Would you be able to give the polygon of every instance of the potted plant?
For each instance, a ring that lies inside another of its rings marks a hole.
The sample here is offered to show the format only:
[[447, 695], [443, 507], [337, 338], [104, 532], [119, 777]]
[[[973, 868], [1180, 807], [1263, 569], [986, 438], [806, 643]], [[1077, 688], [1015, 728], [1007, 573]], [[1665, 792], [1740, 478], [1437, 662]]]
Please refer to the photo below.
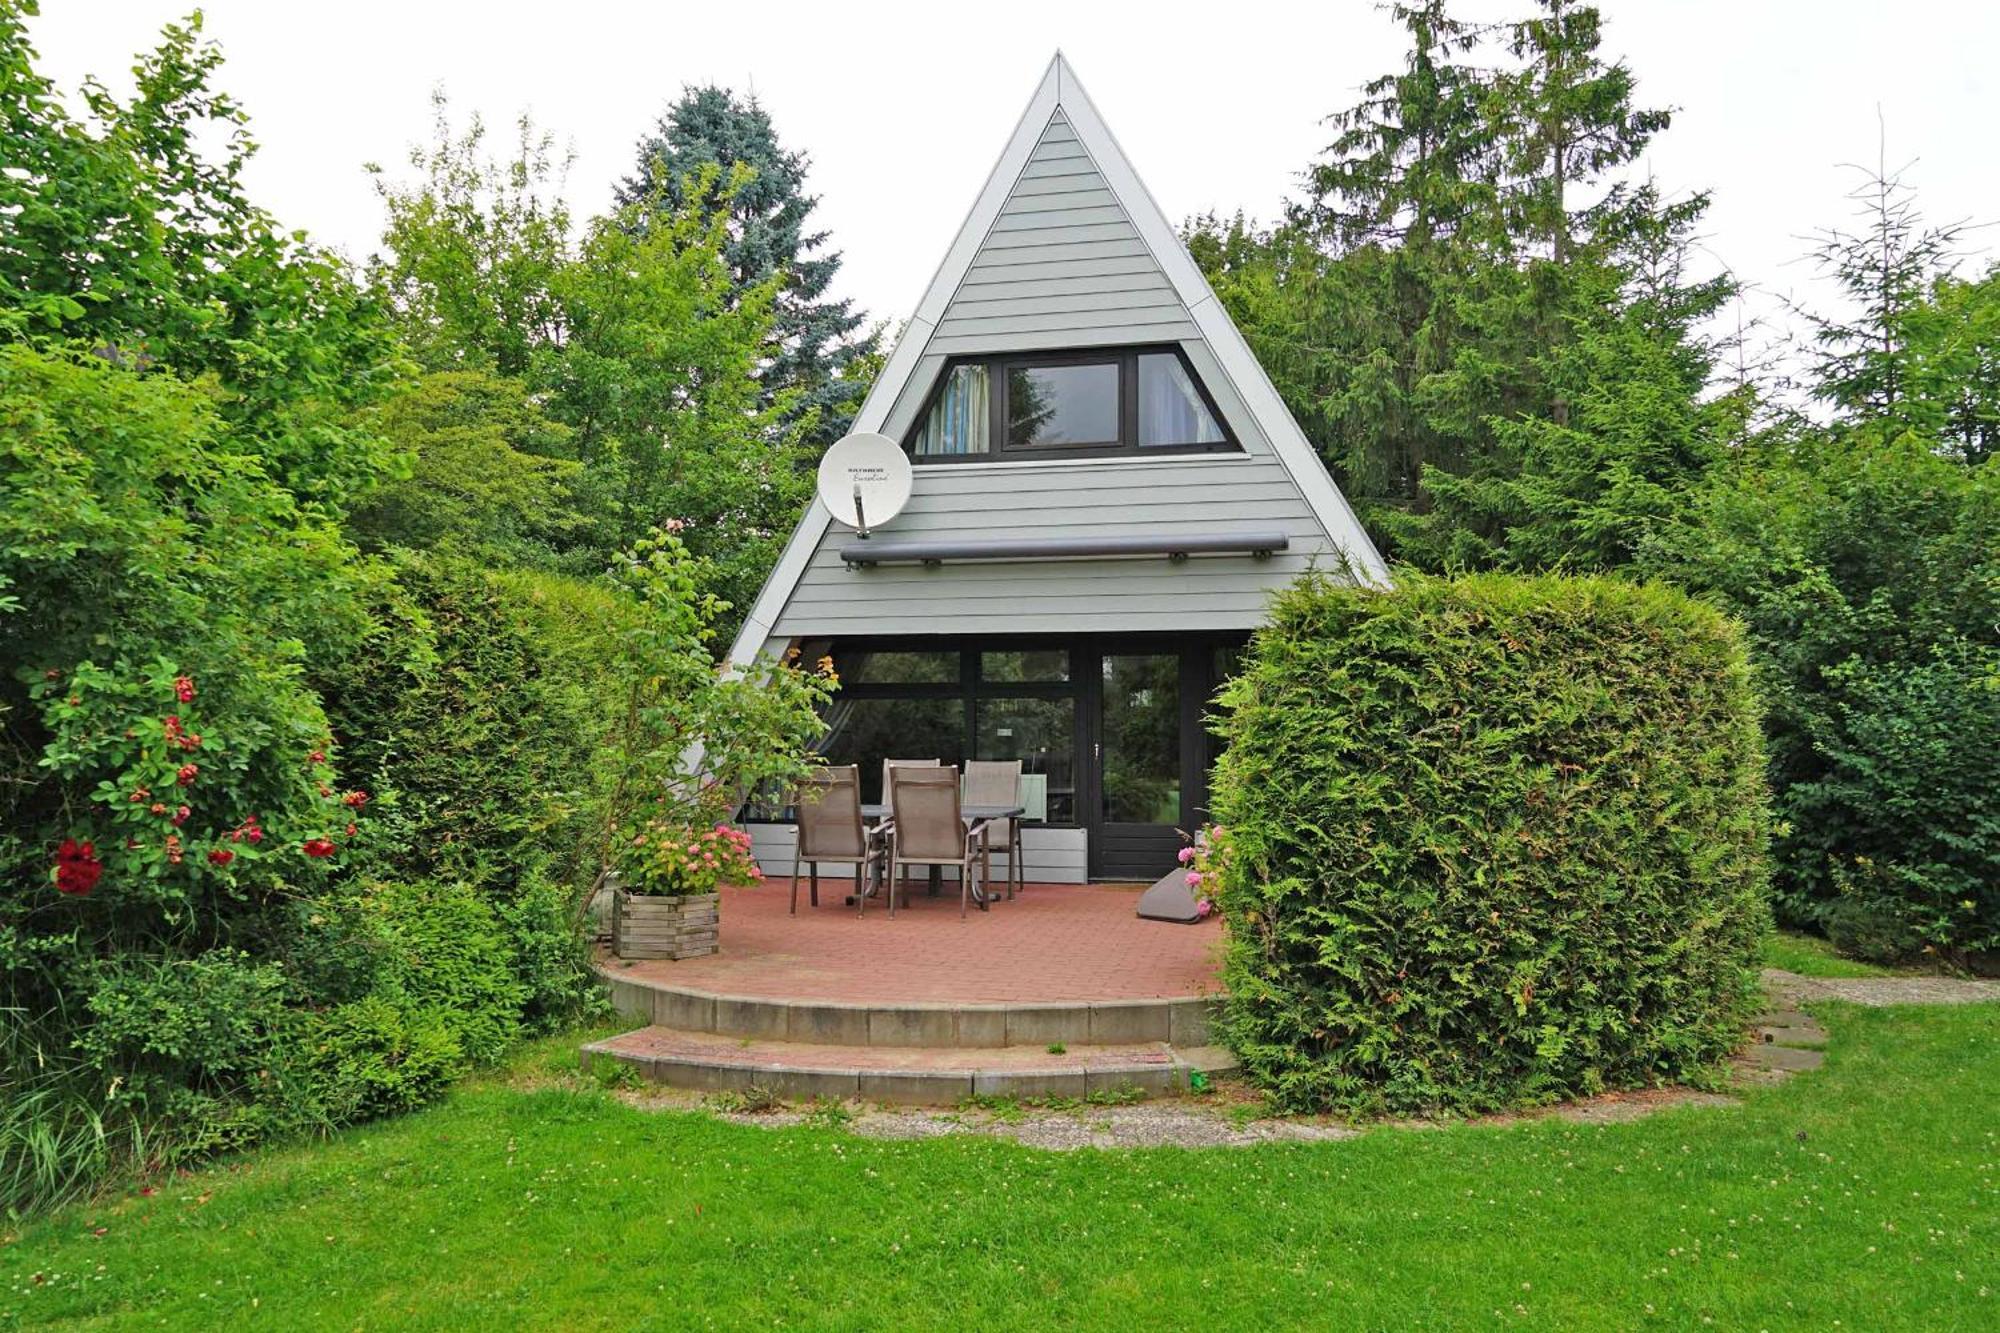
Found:
[[718, 885], [755, 883], [761, 877], [751, 854], [749, 835], [730, 823], [753, 793], [792, 791], [818, 761], [813, 746], [822, 726], [821, 710], [837, 685], [830, 660], [806, 670], [795, 654], [743, 664], [717, 663], [710, 652], [716, 621], [727, 605], [700, 590], [702, 566], [669, 524], [626, 551], [611, 575], [629, 596], [634, 611], [622, 631], [616, 668], [627, 683], [625, 707], [604, 748], [612, 772], [602, 826], [600, 872], [576, 906], [580, 920], [602, 892], [610, 915], [614, 952], [621, 958], [681, 958], [716, 952], [719, 923]]
[[617, 859], [617, 876], [613, 899], [613, 948], [624, 959], [685, 959], [713, 953], [718, 948], [719, 884], [760, 881], [762, 874], [750, 852], [750, 834], [720, 822], [709, 829], [692, 829], [672, 821], [656, 819], [646, 823], [622, 842]]

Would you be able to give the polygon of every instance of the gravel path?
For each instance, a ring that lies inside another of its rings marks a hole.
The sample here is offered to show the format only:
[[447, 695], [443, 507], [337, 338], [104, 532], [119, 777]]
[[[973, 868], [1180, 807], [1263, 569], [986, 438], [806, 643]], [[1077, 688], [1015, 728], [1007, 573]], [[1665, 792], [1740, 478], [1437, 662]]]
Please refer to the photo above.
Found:
[[1953, 1004], [2000, 1000], [2000, 980], [1931, 976], [1905, 976], [1870, 978], [1822, 978], [1808, 977], [1777, 969], [1765, 969], [1764, 980], [1776, 999], [1788, 1005], [1820, 999], [1840, 1000], [1873, 1007], [1909, 1004]]

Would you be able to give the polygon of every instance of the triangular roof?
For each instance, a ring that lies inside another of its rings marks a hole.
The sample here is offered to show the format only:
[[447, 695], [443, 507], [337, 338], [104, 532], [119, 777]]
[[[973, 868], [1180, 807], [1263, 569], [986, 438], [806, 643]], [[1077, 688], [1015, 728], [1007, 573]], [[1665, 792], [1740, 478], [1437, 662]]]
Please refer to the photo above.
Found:
[[[950, 353], [1100, 344], [1110, 340], [1179, 342], [1184, 351], [1201, 350], [1200, 369], [1211, 391], [1245, 415], [1324, 534], [1320, 545], [1343, 556], [1356, 578], [1386, 585], [1386, 565], [1157, 203], [1148, 192], [1061, 53], [1056, 54], [855, 420], [855, 432], [885, 431], [894, 412], [906, 421]], [[731, 656], [746, 661], [769, 642], [827, 538], [832, 516], [814, 500], [751, 608]], [[1114, 275], [1091, 280], [1088, 295], [1044, 297], [1039, 306], [1060, 309], [1066, 317], [1010, 314], [1023, 302], [984, 298], [1008, 292], [976, 280], [1018, 267], [1006, 246], [1033, 252], [1045, 238], [1059, 202], [1066, 253], [1090, 256], [1069, 264], [1042, 262], [1036, 273], [1059, 274], [1038, 288], [1046, 294], [1067, 267]], [[1041, 199], [1041, 214], [1023, 214], [1022, 205], [1058, 191], [1070, 191], [1073, 202]], [[1006, 465], [983, 464], [949, 471], [962, 475]], [[1056, 321], [1070, 327], [1067, 335], [1046, 332]], [[1099, 338], [1091, 324], [1107, 326]]]

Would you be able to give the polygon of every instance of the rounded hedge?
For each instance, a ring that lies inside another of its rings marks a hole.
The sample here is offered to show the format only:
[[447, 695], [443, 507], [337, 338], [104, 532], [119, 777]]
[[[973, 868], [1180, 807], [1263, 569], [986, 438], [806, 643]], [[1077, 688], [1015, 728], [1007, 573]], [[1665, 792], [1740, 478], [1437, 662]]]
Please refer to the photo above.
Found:
[[1210, 888], [1228, 924], [1222, 1030], [1249, 1073], [1284, 1108], [1360, 1111], [1481, 1110], [1669, 1081], [1700, 1081], [1743, 1039], [1767, 917], [1767, 802], [1758, 715], [1739, 632], [1724, 615], [1674, 590], [1608, 580], [1482, 575], [1447, 581], [1410, 574], [1391, 592], [1356, 589], [1313, 574], [1282, 594], [1221, 699], [1227, 743], [1213, 790], [1220, 873]]

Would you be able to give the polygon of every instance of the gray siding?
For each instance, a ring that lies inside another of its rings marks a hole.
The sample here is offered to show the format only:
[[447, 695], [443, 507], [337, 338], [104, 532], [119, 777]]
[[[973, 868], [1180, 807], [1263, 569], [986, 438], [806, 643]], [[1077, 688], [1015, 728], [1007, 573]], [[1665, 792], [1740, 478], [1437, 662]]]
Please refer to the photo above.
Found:
[[770, 648], [804, 635], [1123, 632], [1250, 628], [1262, 622], [1269, 597], [1334, 545], [1148, 250], [1059, 113], [1049, 126], [881, 429], [896, 439], [909, 432], [951, 354], [1155, 341], [1178, 341], [1242, 448], [1241, 453], [1122, 460], [919, 466], [910, 505], [880, 532], [895, 539], [1056, 537], [1281, 529], [1291, 538], [1288, 551], [1264, 560], [1241, 554], [1187, 559], [1110, 559], [847, 568], [837, 552], [855, 536], [839, 524], [829, 526], [772, 629]]
[[1177, 340], [1197, 334], [1185, 307], [1060, 112], [1052, 118], [937, 327], [928, 350], [942, 354]]
[[961, 539], [1030, 536], [1053, 537], [1281, 528], [1292, 538], [1289, 551], [1273, 557], [1223, 556], [1187, 559], [1079, 560], [848, 569], [837, 553], [854, 535], [836, 524], [822, 540], [773, 630], [778, 639], [807, 635], [1124, 631], [1247, 628], [1261, 622], [1269, 592], [1290, 581], [1331, 544], [1277, 458], [1264, 453], [1128, 463], [1049, 464], [1037, 467], [962, 465], [919, 469], [912, 503], [882, 533], [900, 540], [945, 535]]

